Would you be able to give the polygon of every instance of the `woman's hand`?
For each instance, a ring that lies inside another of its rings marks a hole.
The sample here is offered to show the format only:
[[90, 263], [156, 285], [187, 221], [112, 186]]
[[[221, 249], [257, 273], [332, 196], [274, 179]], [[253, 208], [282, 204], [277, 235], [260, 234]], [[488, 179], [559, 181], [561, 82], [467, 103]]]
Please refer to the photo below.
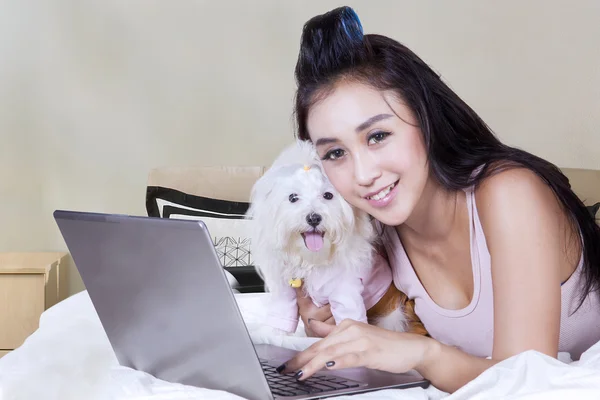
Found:
[[316, 336], [324, 338], [298, 354], [286, 363], [283, 372], [295, 372], [297, 379], [304, 380], [323, 368], [331, 370], [356, 367], [364, 367], [396, 373], [401, 373], [418, 368], [436, 347], [437, 342], [421, 335], [394, 332], [371, 325], [351, 320], [344, 320], [340, 325], [336, 326], [317, 321], [311, 320], [310, 327]]
[[304, 294], [302, 288], [296, 288], [297, 302], [299, 309], [299, 313], [304, 324], [307, 336], [312, 337], [323, 337], [311, 330], [309, 320], [314, 321], [323, 322], [330, 325], [335, 325], [335, 321], [330, 308], [330, 304], [320, 307], [315, 306], [311, 299]]

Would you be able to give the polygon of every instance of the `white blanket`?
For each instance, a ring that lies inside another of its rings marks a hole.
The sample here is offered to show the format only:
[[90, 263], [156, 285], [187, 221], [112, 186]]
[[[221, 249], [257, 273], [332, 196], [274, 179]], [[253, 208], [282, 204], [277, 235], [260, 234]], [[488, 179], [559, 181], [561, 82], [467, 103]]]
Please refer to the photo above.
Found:
[[[234, 395], [224, 392], [193, 387], [162, 381], [142, 372], [119, 366], [87, 293], [81, 292], [56, 305], [42, 314], [39, 328], [23, 345], [0, 360], [0, 400], [33, 399], [117, 399], [156, 400], [195, 399], [218, 400], [241, 399]], [[367, 399], [445, 399], [449, 400], [468, 399], [563, 399], [570, 395], [578, 399], [600, 399], [600, 342], [584, 354], [580, 361], [568, 364], [532, 351], [515, 356], [498, 364], [452, 395], [439, 391], [435, 387], [387, 390], [338, 398]], [[295, 349], [304, 349], [316, 339], [301, 337], [302, 325], [295, 337], [275, 337], [261, 333], [260, 326], [262, 304], [269, 299], [267, 294], [237, 294], [238, 303], [255, 343], [271, 343]]]

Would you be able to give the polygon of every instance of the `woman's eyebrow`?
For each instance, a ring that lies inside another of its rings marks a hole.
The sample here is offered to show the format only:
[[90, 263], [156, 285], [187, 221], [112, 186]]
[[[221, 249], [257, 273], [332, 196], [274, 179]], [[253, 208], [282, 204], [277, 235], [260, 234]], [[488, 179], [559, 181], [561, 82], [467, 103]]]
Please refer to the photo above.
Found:
[[334, 138], [319, 138], [315, 143], [315, 147], [321, 146], [324, 145], [331, 143], [335, 143], [338, 142], [338, 139]]
[[[355, 128], [355, 131], [358, 133], [369, 128], [371, 126], [377, 122], [394, 116], [390, 114], [378, 114], [368, 119]], [[338, 142], [339, 140], [335, 138], [319, 138], [315, 143], [316, 147], [332, 143]]]
[[364, 122], [359, 125], [355, 130], [357, 133], [367, 129], [376, 122], [389, 118], [394, 116], [390, 114], [378, 114], [368, 119]]

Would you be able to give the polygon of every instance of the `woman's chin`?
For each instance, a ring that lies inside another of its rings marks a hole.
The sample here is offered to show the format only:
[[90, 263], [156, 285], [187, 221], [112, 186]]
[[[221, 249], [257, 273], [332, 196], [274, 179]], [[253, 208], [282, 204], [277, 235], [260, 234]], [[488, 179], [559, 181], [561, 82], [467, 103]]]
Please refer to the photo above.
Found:
[[409, 205], [407, 204], [395, 204], [394, 207], [391, 207], [383, 209], [374, 209], [369, 212], [371, 216], [383, 224], [389, 226], [397, 226], [405, 223], [409, 216], [407, 209]]

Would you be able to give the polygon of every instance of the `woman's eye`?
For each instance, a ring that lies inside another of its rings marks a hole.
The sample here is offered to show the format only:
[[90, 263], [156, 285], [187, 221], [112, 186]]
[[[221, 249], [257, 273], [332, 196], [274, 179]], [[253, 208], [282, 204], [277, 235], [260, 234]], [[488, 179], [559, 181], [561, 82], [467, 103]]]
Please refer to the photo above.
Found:
[[326, 153], [322, 160], [335, 160], [342, 157], [344, 155], [344, 151], [340, 149], [335, 149]]
[[331, 200], [333, 198], [333, 194], [330, 192], [325, 192], [323, 195], [324, 198], [328, 200]]
[[294, 202], [298, 201], [298, 195], [294, 193], [293, 193], [289, 195], [289, 201], [292, 203], [296, 203]]
[[375, 132], [369, 136], [368, 143], [370, 144], [374, 144], [378, 143], [382, 141], [388, 136], [391, 134], [388, 132]]

